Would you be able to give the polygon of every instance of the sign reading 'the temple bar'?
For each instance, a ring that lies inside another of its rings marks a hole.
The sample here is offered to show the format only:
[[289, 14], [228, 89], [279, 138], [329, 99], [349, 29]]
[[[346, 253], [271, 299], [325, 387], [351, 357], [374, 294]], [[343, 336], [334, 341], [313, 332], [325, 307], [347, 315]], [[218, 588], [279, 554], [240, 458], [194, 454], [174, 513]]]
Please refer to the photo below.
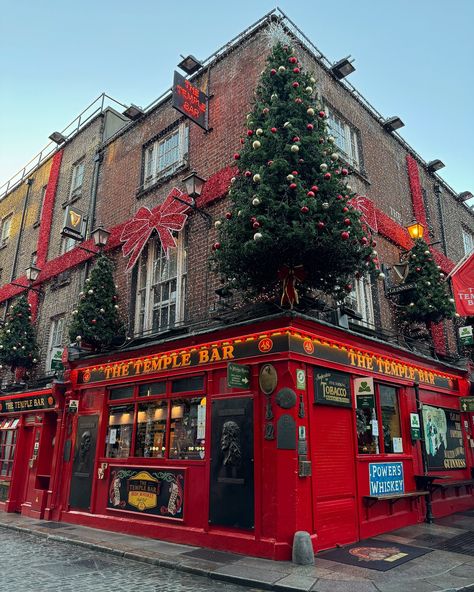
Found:
[[204, 129], [208, 129], [208, 96], [192, 84], [177, 72], [174, 73], [173, 94], [173, 107], [182, 113]]
[[56, 402], [54, 398], [51, 394], [38, 394], [34, 396], [6, 399], [0, 401], [0, 413], [6, 413], [50, 409], [54, 408]]

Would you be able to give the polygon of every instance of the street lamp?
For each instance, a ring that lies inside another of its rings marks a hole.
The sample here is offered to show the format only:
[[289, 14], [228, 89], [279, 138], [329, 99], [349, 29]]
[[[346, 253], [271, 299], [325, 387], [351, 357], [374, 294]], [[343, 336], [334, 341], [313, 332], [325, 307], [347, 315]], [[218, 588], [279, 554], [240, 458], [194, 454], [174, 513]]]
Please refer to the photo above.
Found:
[[191, 198], [191, 202], [186, 201], [177, 196], [174, 197], [174, 199], [188, 205], [193, 211], [197, 212], [200, 216], [206, 220], [209, 228], [212, 226], [212, 220], [211, 216], [200, 208], [196, 206], [196, 200], [201, 194], [206, 180], [199, 176], [196, 171], [192, 171], [188, 176], [182, 179], [182, 182], [185, 186], [187, 195]]
[[94, 243], [98, 250], [93, 250], [86, 247], [81, 244], [78, 245], [78, 248], [87, 252], [95, 255], [101, 252], [101, 251], [106, 245], [108, 241], [109, 237], [111, 233], [107, 230], [101, 225], [98, 225], [91, 233], [91, 237]]
[[349, 60], [350, 56], [348, 56], [335, 63], [331, 66], [331, 71], [339, 81], [356, 70], [352, 63], [355, 60]]
[[38, 293], [40, 292], [40, 289], [32, 286], [32, 285], [38, 278], [41, 271], [42, 270], [32, 264], [30, 267], [26, 268], [25, 273], [28, 283], [27, 285], [12, 281], [11, 284], [22, 288], [28, 290], [32, 290]]
[[415, 220], [410, 224], [408, 226], [407, 224], [406, 228], [412, 240], [422, 239], [424, 234], [424, 226], [420, 223]]

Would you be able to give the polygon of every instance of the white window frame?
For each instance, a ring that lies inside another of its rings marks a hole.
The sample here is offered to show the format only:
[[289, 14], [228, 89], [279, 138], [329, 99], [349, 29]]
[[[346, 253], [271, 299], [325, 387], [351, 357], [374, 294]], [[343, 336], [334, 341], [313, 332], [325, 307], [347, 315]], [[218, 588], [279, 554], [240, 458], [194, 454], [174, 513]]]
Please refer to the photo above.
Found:
[[463, 241], [464, 253], [466, 255], [470, 254], [474, 249], [474, 235], [470, 232], [466, 230], [463, 227], [462, 232], [462, 237]]
[[40, 223], [44, 207], [45, 199], [48, 185], [47, 184], [42, 187], [41, 193], [40, 204], [40, 205], [37, 218], [37, 223]]
[[351, 322], [370, 328], [374, 328], [375, 322], [373, 303], [372, 285], [369, 275], [365, 275], [354, 280], [352, 292], [345, 299], [346, 304], [361, 315], [362, 319], [351, 319]]
[[144, 167], [143, 188], [146, 189], [154, 185], [157, 181], [163, 177], [174, 174], [187, 160], [188, 156], [189, 134], [189, 129], [187, 124], [183, 123], [168, 134], [160, 138], [144, 148]]
[[79, 195], [82, 193], [82, 187], [84, 179], [84, 173], [85, 165], [84, 158], [73, 165], [71, 180], [71, 186], [69, 195], [70, 199]]
[[338, 151], [348, 163], [352, 167], [357, 170], [361, 170], [360, 169], [359, 137], [357, 129], [351, 125], [326, 105], [325, 109], [327, 117], [327, 121], [328, 131], [331, 136], [335, 138], [335, 145]]
[[6, 245], [10, 237], [12, 220], [14, 215], [12, 213], [2, 218], [0, 225], [0, 247]]
[[51, 322], [50, 327], [48, 341], [48, 349], [46, 359], [45, 372], [47, 375], [54, 374], [50, 367], [52, 359], [53, 348], [58, 347], [62, 347], [65, 334], [65, 317], [66, 316], [62, 315], [51, 318]]
[[[182, 323], [184, 318], [187, 269], [187, 252], [185, 230], [177, 236], [177, 247], [169, 250], [169, 258], [165, 256], [158, 236], [149, 241], [137, 264], [138, 268], [135, 315], [135, 333], [139, 335], [146, 334], [152, 334], [165, 331]], [[174, 265], [175, 269], [172, 274], [167, 273]], [[171, 291], [175, 280], [175, 292]], [[174, 308], [174, 320], [170, 320]], [[167, 317], [166, 323], [162, 317]], [[165, 298], [163, 294], [169, 294]]]
[[71, 237], [67, 236], [62, 236], [61, 239], [60, 254], [62, 255], [70, 251], [75, 248], [76, 244], [77, 241]]

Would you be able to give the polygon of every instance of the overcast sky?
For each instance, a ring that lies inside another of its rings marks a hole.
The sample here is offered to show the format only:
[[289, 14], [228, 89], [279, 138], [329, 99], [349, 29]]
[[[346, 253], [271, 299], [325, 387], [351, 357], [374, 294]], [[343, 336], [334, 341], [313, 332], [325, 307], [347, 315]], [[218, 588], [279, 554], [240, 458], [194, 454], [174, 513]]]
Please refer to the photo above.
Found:
[[[104, 91], [122, 103], [146, 106], [171, 86], [173, 71], [183, 53], [204, 59], [277, 5], [267, 0], [212, 1], [208, 0], [171, 2], [144, 0], [135, 3], [122, 0], [82, 0], [73, 3], [67, 0], [0, 0], [0, 186], [10, 178], [47, 144], [50, 132], [64, 128], [95, 98]], [[457, 192], [474, 189], [474, 127], [473, 122], [474, 92], [474, 0], [371, 0], [324, 2], [317, 0], [280, 0], [279, 7], [332, 62], [351, 53], [356, 69], [349, 79], [383, 116], [399, 115], [405, 123], [400, 135], [426, 160], [441, 159], [447, 167], [439, 173]]]

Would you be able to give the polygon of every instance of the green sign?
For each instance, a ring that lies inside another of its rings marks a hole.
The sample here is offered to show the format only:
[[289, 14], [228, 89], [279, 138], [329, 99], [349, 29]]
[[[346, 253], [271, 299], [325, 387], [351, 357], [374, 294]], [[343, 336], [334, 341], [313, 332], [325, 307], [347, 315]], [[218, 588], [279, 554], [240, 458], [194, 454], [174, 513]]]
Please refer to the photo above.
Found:
[[474, 412], [474, 397], [461, 397], [460, 400], [460, 410], [463, 412]]
[[356, 397], [357, 404], [357, 408], [360, 409], [374, 409], [375, 407], [375, 401], [374, 394], [370, 394], [366, 395], [357, 394], [357, 399]]
[[64, 370], [64, 365], [62, 360], [63, 352], [64, 347], [54, 347], [52, 351], [52, 355], [50, 367], [52, 371], [60, 371]]
[[305, 390], [306, 388], [306, 373], [304, 369], [297, 369], [296, 372], [296, 388], [300, 390]]
[[227, 386], [233, 388], [242, 388], [246, 389], [249, 388], [250, 382], [250, 366], [246, 365], [241, 365], [229, 362], [227, 366]]
[[420, 440], [421, 438], [421, 430], [420, 419], [418, 413], [410, 413], [410, 417], [411, 435], [412, 441]]
[[321, 368], [314, 368], [314, 383], [315, 403], [329, 405], [348, 407], [352, 407], [350, 383], [350, 375]]
[[460, 340], [462, 345], [473, 345], [474, 343], [473, 331], [473, 327], [469, 325], [459, 328], [459, 334]]

